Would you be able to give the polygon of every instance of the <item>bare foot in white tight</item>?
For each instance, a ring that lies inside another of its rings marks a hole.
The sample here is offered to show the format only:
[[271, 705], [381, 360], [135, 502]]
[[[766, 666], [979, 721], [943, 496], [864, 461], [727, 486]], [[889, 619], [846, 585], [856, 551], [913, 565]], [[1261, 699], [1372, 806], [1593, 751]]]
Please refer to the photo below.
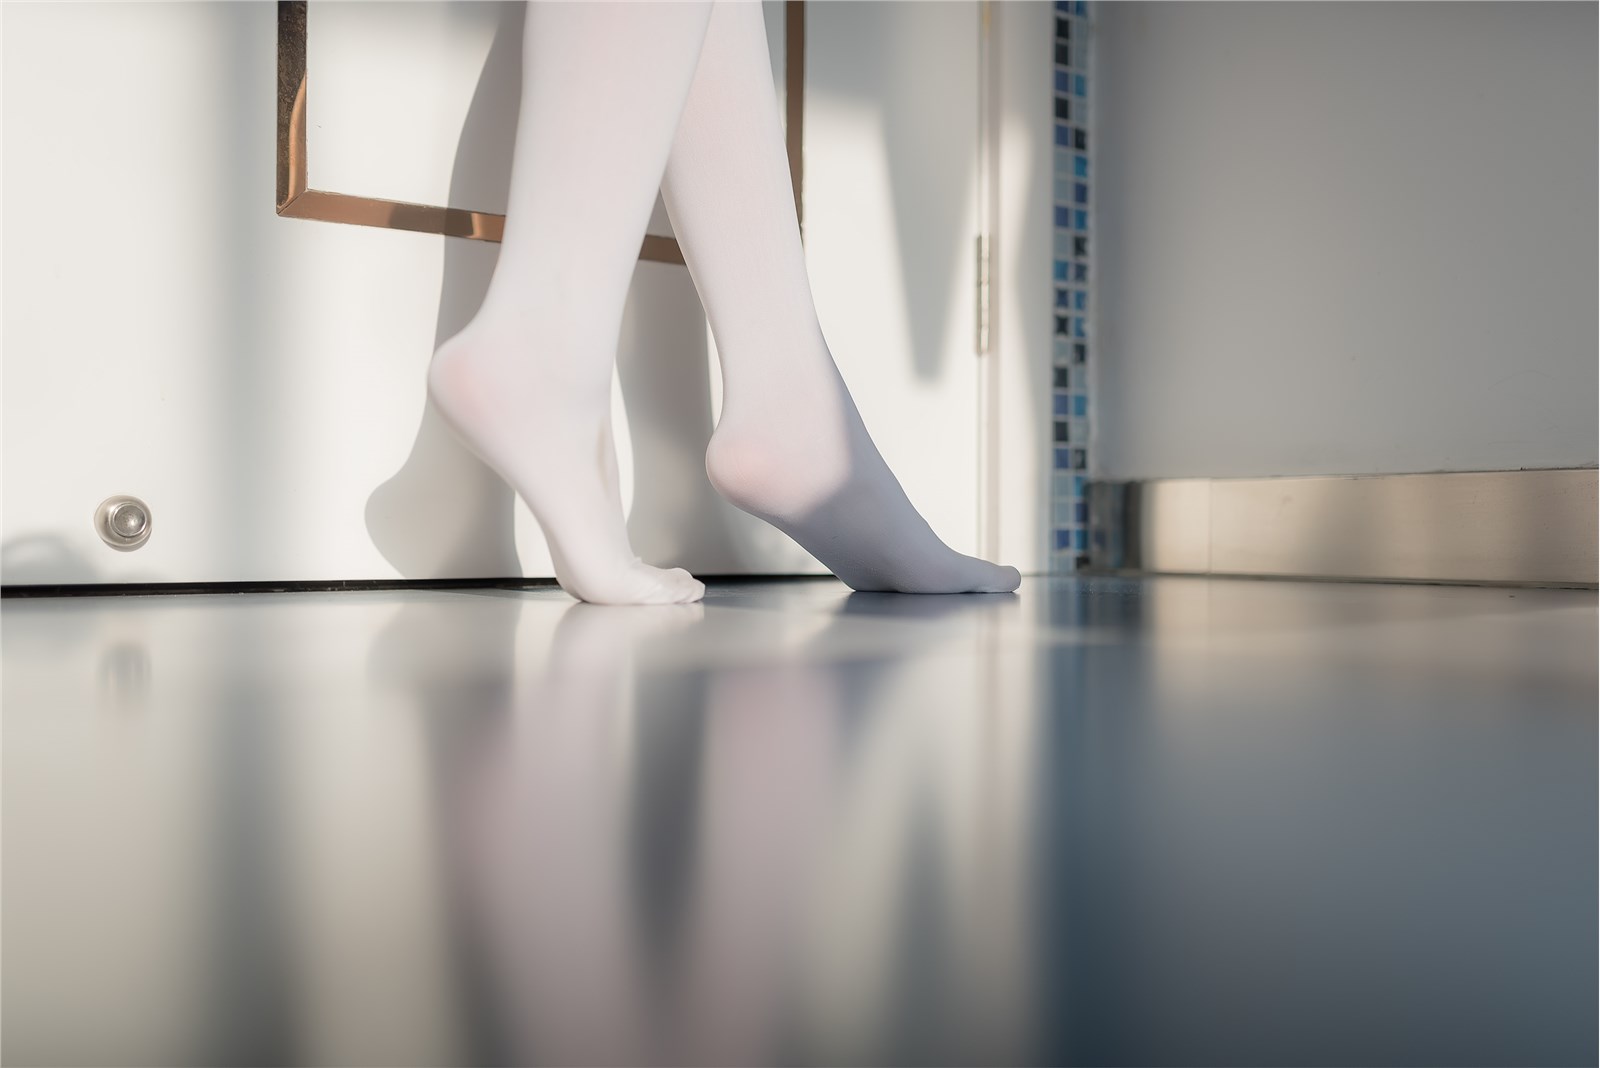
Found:
[[705, 588], [684, 570], [651, 568], [636, 557], [627, 541], [610, 422], [611, 385], [624, 301], [711, 10], [709, 3], [532, 3], [527, 4], [521, 94], [503, 241], [484, 304], [468, 326], [438, 348], [428, 371], [428, 392], [440, 412], [472, 450], [519, 493], [543, 528], [561, 586], [583, 601], [611, 604], [652, 604], [697, 601]]
[[790, 356], [788, 381], [781, 395], [754, 393], [728, 400], [707, 452], [707, 471], [715, 488], [736, 506], [780, 528], [855, 590], [934, 594], [1009, 592], [1021, 584], [1018, 570], [959, 553], [946, 546], [912, 504], [871, 439], [826, 349], [811, 357]]
[[580, 600], [602, 604], [657, 604], [699, 601], [705, 586], [683, 569], [661, 569], [645, 564], [633, 554], [627, 540], [609, 412], [610, 396], [572, 381], [559, 370], [563, 361], [541, 359], [479, 321], [442, 345], [429, 367], [428, 389], [435, 406], [472, 450], [516, 490], [541, 524], [561, 586]]
[[724, 378], [723, 412], [705, 458], [711, 482], [732, 503], [780, 528], [856, 590], [938, 593], [1014, 591], [1021, 582], [1017, 570], [958, 553], [946, 546], [911, 503], [870, 437], [823, 338], [806, 276], [760, 4], [716, 4], [661, 186], [666, 204], [716, 337]]
[[1016, 570], [955, 552], [942, 542], [912, 505], [865, 429], [820, 331], [804, 265], [759, 3], [529, 3], [524, 44], [523, 86], [504, 239], [485, 305], [467, 329], [440, 348], [429, 371], [429, 394], [463, 439], [523, 496], [547, 534], [559, 581], [583, 601], [655, 603], [697, 599], [704, 587], [684, 572], [645, 566], [627, 546], [609, 424], [611, 378], [624, 300], [658, 186], [714, 331], [723, 371], [723, 413], [706, 458], [712, 484], [736, 505], [776, 525], [857, 590], [939, 593], [1008, 591], [1021, 582]]

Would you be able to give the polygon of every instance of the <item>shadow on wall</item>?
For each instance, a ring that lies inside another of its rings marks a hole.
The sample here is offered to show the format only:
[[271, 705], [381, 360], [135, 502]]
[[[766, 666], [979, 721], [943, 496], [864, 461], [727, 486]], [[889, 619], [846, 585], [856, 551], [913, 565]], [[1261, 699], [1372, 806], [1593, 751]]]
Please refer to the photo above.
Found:
[[928, 221], [946, 216], [952, 203], [971, 203], [975, 198], [975, 174], [961, 167], [931, 168], [925, 161], [949, 158], [952, 134], [944, 121], [930, 121], [929, 108], [939, 106], [923, 73], [931, 61], [942, 64], [957, 77], [977, 77], [974, 57], [952, 53], [949, 26], [936, 4], [854, 3], [817, 12], [812, 17], [847, 17], [848, 33], [835, 29], [827, 34], [827, 48], [813, 48], [808, 56], [807, 108], [818, 114], [823, 106], [862, 110], [882, 143], [881, 158], [888, 182], [896, 278], [905, 301], [904, 320], [911, 343], [912, 372], [918, 381], [931, 382], [940, 379], [947, 345], [948, 316], [943, 312], [943, 302], [966, 292], [960, 278], [971, 258], [971, 235], [959, 227], [931, 226]]
[[[751, 553], [732, 532], [742, 518], [717, 497], [705, 475], [703, 456], [712, 428], [708, 353], [704, 315], [685, 267], [642, 262], [624, 310], [617, 366], [626, 409], [631, 450], [634, 491], [627, 523], [634, 550], [649, 563], [684, 567], [699, 573], [742, 572]], [[526, 573], [515, 548], [515, 491], [468, 450], [428, 401], [411, 453], [398, 473], [374, 491], [366, 507], [366, 524], [374, 544], [403, 578], [514, 577]], [[521, 60], [525, 4], [499, 3], [498, 23], [458, 141], [448, 198], [452, 206], [507, 204], [521, 88]], [[434, 349], [466, 326], [478, 311], [492, 278], [500, 247], [496, 243], [446, 237]]]
[[704, 314], [689, 271], [680, 265], [640, 262], [624, 313], [618, 359], [618, 374], [624, 398], [633, 459], [633, 491], [627, 531], [634, 550], [644, 561], [660, 566], [681, 566], [697, 574], [743, 572], [750, 554], [749, 520], [718, 497], [707, 477], [704, 458], [714, 424], [710, 388], [710, 358]]
[[[514, 491], [471, 453], [428, 400], [410, 455], [397, 473], [373, 492], [366, 506], [366, 524], [373, 543], [403, 578], [514, 577], [523, 573], [515, 548]], [[520, 91], [520, 47], [525, 10], [522, 3], [499, 4], [499, 21], [462, 128], [451, 177], [449, 205], [506, 204]], [[444, 237], [444, 264], [434, 348], [465, 327], [481, 306], [497, 261], [499, 244]], [[425, 390], [425, 378], [419, 373], [416, 387]]]
[[75, 540], [57, 534], [29, 534], [6, 539], [0, 547], [0, 572], [8, 586], [55, 584], [94, 584], [111, 580], [88, 555], [77, 551]]

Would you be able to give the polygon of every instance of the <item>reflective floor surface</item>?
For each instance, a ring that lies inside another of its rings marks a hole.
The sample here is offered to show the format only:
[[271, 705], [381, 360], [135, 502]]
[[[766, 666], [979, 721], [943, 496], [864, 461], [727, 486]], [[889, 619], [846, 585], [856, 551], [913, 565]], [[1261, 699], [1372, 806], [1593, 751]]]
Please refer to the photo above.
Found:
[[1593, 592], [1213, 580], [1029, 579], [1018, 595], [939, 597], [851, 594], [832, 580], [713, 585], [703, 605], [620, 609], [575, 604], [558, 590], [409, 591], [29, 599], [3, 602], [3, 1056], [8, 1064], [1450, 1064], [1593, 1064], [1596, 1057], [1596, 596]]

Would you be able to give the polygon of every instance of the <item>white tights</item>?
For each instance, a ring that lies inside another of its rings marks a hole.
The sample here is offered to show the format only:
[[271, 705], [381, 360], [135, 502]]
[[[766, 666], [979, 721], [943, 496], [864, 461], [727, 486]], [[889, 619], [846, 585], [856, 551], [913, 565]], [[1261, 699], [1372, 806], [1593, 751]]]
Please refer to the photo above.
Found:
[[872, 442], [823, 337], [806, 276], [760, 7], [756, 0], [633, 2], [529, 0], [522, 91], [503, 244], [486, 297], [473, 322], [441, 346], [428, 369], [429, 395], [456, 432], [524, 498], [546, 534], [559, 583], [574, 597], [596, 603], [662, 603], [698, 600], [705, 588], [683, 569], [659, 569], [640, 562], [627, 541], [610, 417], [611, 384], [625, 298], [658, 187], [714, 332], [723, 376], [723, 407], [705, 459], [711, 484], [733, 504], [779, 527], [854, 589], [917, 593], [1000, 592], [1018, 587], [1018, 571], [954, 552], [942, 543], [911, 503]]

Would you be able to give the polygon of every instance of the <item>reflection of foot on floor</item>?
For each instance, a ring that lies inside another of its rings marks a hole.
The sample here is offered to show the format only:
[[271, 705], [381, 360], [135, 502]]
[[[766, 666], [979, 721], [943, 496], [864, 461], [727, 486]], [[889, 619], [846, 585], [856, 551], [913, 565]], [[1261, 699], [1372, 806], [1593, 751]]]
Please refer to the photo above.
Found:
[[571, 368], [597, 362], [564, 354], [529, 353], [515, 331], [477, 321], [439, 347], [428, 370], [428, 389], [436, 406], [471, 449], [519, 493], [539, 522], [547, 540], [558, 582], [577, 599], [602, 604], [666, 604], [699, 600], [704, 586], [681, 568], [661, 569], [643, 563], [631, 550], [625, 528], [610, 421], [610, 376], [576, 375]]
[[974, 597], [963, 594], [937, 595], [909, 598], [873, 591], [855, 591], [845, 598], [839, 609], [839, 615], [932, 621], [961, 615], [978, 616], [991, 616], [1019, 603], [1018, 597], [1009, 591], [990, 597]]
[[423, 706], [456, 707], [466, 698], [497, 703], [509, 692], [514, 676], [516, 636], [524, 616], [524, 606], [517, 598], [425, 591], [402, 595], [398, 611], [375, 634], [366, 658], [366, 672], [374, 687], [422, 699]]
[[679, 605], [624, 606], [571, 605], [561, 618], [551, 639], [548, 662], [551, 675], [563, 677], [600, 676], [609, 678], [616, 676], [651, 642], [697, 623], [704, 617], [704, 607], [696, 602]]

